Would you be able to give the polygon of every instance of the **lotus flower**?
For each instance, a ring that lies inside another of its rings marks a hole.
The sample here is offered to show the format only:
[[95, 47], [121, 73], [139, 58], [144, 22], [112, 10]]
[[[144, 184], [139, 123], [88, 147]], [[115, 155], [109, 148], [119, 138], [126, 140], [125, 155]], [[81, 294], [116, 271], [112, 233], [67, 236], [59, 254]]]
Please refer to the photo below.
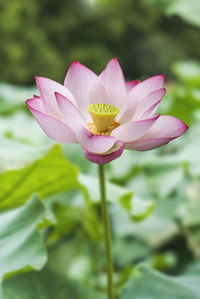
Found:
[[85, 157], [92, 162], [100, 164], [105, 164], [119, 157], [122, 153], [124, 149], [140, 151], [151, 150], [166, 144], [172, 140], [182, 135], [188, 128], [182, 121], [172, 116], [156, 114], [156, 111], [160, 102], [166, 91], [163, 87], [164, 81], [164, 75], [157, 75], [140, 82], [136, 80], [125, 82], [122, 70], [116, 58], [110, 60], [106, 67], [99, 76], [83, 65], [76, 61], [72, 63], [66, 75], [64, 85], [62, 85], [50, 79], [41, 77], [36, 77], [37, 86], [41, 96], [36, 96], [26, 101], [28, 107], [47, 136], [60, 143], [79, 143], [83, 150]]

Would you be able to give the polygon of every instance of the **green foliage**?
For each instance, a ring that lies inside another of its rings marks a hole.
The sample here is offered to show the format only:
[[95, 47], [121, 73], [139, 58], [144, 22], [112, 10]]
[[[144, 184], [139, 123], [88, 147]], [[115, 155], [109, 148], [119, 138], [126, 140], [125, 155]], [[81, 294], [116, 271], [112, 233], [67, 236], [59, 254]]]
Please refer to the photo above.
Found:
[[0, 177], [0, 185], [1, 191], [0, 204], [0, 208], [3, 209], [17, 206], [25, 203], [32, 193], [36, 192], [43, 197], [51, 195], [60, 192], [77, 188], [81, 186], [77, 180], [78, 170], [77, 168], [66, 161], [59, 146], [57, 145], [50, 150], [50, 152], [46, 156], [19, 170], [11, 170], [3, 173]]
[[0, 56], [4, 58], [0, 62], [0, 80], [16, 84], [33, 84], [35, 75], [45, 76], [63, 82], [66, 71], [72, 61], [79, 60], [98, 73], [104, 68], [106, 62], [113, 56], [117, 56], [126, 71], [126, 77], [132, 79], [158, 73], [170, 74], [170, 65], [176, 60], [190, 58], [200, 59], [199, 49], [200, 45], [198, 27], [192, 27], [180, 19], [170, 16], [179, 15], [192, 24], [199, 25], [199, 0], [176, 0], [171, 1], [161, 0], [141, 1], [133, 0], [95, 1], [91, 6], [89, 0], [71, 0], [67, 1], [37, 0], [33, 1], [19, 0], [8, 1], [0, 0], [0, 37], [1, 41]]
[[172, 84], [169, 88], [166, 96], [168, 103], [168, 107], [164, 108], [163, 112], [167, 110], [167, 113], [171, 114], [186, 121], [188, 123], [191, 121], [194, 115], [195, 111], [200, 109], [200, 103], [199, 99], [200, 95], [200, 66], [198, 62], [192, 61], [187, 61], [183, 62], [179, 61], [174, 64], [172, 68], [173, 72], [178, 78], [180, 84]]
[[[18, 0], [6, 1], [0, 0], [0, 33], [1, 45], [0, 80], [17, 84], [33, 84], [34, 75], [46, 76], [59, 81], [63, 80], [67, 68], [73, 60], [77, 59], [98, 73], [103, 69], [107, 60], [114, 56], [118, 57], [128, 79], [141, 78], [158, 73], [165, 73], [167, 77], [167, 93], [162, 102], [160, 110], [161, 114], [171, 114], [185, 121], [190, 127], [187, 133], [179, 139], [162, 148], [147, 152], [137, 152], [125, 151], [120, 158], [107, 165], [107, 197], [112, 230], [115, 288], [117, 299], [199, 298], [200, 258], [200, 220], [199, 216], [200, 168], [200, 96], [199, 33], [199, 2], [195, 0], [161, 0], [123, 1], [117, 0], [89, 2], [80, 0], [66, 1], [39, 0], [33, 1]], [[86, 160], [80, 147], [76, 144], [61, 146], [48, 139], [24, 107], [24, 100], [37, 92], [35, 88], [22, 88], [1, 82], [0, 90], [0, 298], [5, 299], [55, 299], [81, 299], [105, 298], [106, 281], [105, 272], [105, 254], [103, 242], [103, 232], [96, 165]]]
[[[99, 192], [96, 165], [86, 160], [79, 146], [75, 144], [62, 146], [56, 145], [47, 138], [22, 105], [22, 98], [29, 91], [3, 84], [0, 93], [2, 98], [0, 104], [3, 108], [0, 118], [0, 207], [1, 211], [0, 224], [0, 257], [3, 298], [31, 298], [36, 295], [40, 298], [100, 298], [105, 297], [105, 255], [103, 243], [103, 230], [100, 211]], [[199, 234], [200, 224], [199, 220], [200, 160], [199, 154], [200, 142], [200, 115], [198, 111], [199, 67], [197, 63], [187, 61], [174, 64], [172, 68], [178, 82], [169, 83], [167, 95], [163, 100], [162, 113], [170, 113], [176, 116], [182, 116], [184, 120], [191, 124], [186, 135], [162, 148], [147, 152], [137, 152], [125, 151], [122, 156], [107, 166], [107, 196], [112, 227], [113, 251], [115, 266], [115, 289], [119, 298], [132, 298], [133, 291], [136, 298], [159, 298], [164, 294], [173, 298], [188, 297], [189, 291], [195, 299], [198, 293], [200, 242]], [[15, 105], [11, 106], [13, 94], [17, 95]], [[193, 268], [185, 271], [187, 264], [194, 264]], [[177, 105], [178, 98], [181, 102]], [[141, 261], [146, 266], [141, 266]]]
[[23, 206], [0, 214], [0, 224], [1, 228], [0, 237], [0, 262], [1, 266], [0, 271], [0, 281], [14, 275], [33, 270], [40, 270], [45, 264], [47, 260], [47, 254], [44, 242], [41, 234], [38, 229], [38, 225], [47, 227], [50, 225], [54, 224], [54, 219], [50, 213], [45, 208], [41, 201], [35, 195]]
[[200, 5], [198, 0], [193, 0], [189, 2], [187, 0], [181, 1], [183, 0], [176, 0], [170, 4], [166, 11], [168, 15], [174, 15], [174, 14], [178, 15], [184, 19], [186, 21], [194, 25], [199, 26], [200, 26], [200, 21], [199, 17], [200, 9]]
[[19, 299], [17, 298], [26, 299], [36, 299], [34, 298], [42, 299], [46, 298], [51, 299], [64, 299], [62, 298], [69, 299], [73, 298], [86, 299], [84, 298], [91, 299], [95, 298], [98, 299], [103, 299], [104, 296], [93, 291], [86, 287], [80, 283], [76, 283], [68, 279], [63, 276], [53, 272], [47, 269], [46, 269], [38, 273], [29, 273], [25, 275], [20, 275], [13, 278], [9, 279], [5, 282], [5, 294], [2, 299]]
[[134, 292], [135, 298], [141, 299], [146, 298], [151, 299], [158, 298], [169, 299], [167, 298], [178, 299], [185, 299], [189, 298], [198, 299], [199, 297], [200, 287], [198, 282], [200, 273], [200, 265], [199, 263], [190, 269], [183, 275], [173, 278], [163, 274], [159, 274], [155, 271], [151, 270], [146, 266], [142, 266], [135, 270], [135, 273], [128, 283], [126, 284], [122, 293], [122, 299], [130, 299]]
[[164, 12], [168, 15], [177, 15], [184, 19], [187, 22], [193, 25], [200, 26], [200, 21], [199, 17], [200, 9], [199, 1], [197, 0], [189, 0], [191, 1], [183, 0], [149, 0], [151, 1], [147, 1], [147, 2], [157, 6], [164, 10]]

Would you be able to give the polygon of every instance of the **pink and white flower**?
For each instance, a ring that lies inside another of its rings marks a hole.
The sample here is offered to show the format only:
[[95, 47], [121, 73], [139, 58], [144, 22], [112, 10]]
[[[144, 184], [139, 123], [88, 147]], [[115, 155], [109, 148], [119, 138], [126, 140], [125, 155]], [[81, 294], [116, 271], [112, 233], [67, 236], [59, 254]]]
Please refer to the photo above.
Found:
[[180, 120], [172, 116], [156, 114], [156, 111], [160, 102], [166, 91], [163, 87], [164, 81], [164, 76], [160, 75], [154, 76], [143, 81], [133, 81], [125, 82], [124, 76], [120, 66], [116, 58], [113, 58], [107, 65], [103, 72], [98, 76], [88, 68], [76, 61], [72, 63], [65, 77], [64, 85], [43, 77], [36, 77], [37, 86], [40, 93], [40, 97], [36, 96], [26, 101], [28, 107], [45, 133], [54, 140], [61, 143], [79, 143], [83, 150], [85, 157], [92, 162], [100, 164], [105, 164], [119, 157], [122, 153], [124, 149], [143, 151], [150, 150], [161, 146], [180, 136], [188, 129], [187, 125]]

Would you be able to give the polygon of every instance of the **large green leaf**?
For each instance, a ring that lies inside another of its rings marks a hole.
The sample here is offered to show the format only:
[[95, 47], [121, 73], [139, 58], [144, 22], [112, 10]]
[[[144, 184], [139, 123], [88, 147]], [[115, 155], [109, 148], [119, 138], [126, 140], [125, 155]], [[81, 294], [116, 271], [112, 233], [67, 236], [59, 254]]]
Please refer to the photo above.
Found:
[[135, 238], [120, 238], [116, 236], [115, 237], [113, 241], [113, 252], [115, 265], [126, 267], [124, 266], [130, 267], [133, 263], [143, 259], [150, 255], [151, 251], [150, 248], [147, 243], [145, 243]]
[[18, 112], [14, 114], [6, 117], [0, 117], [0, 138], [4, 137], [10, 140], [18, 141], [22, 143], [22, 144], [33, 145], [47, 145], [52, 143], [50, 139], [46, 136], [39, 126], [35, 120], [23, 112]]
[[[111, 202], [113, 202], [128, 199], [126, 200], [130, 200], [131, 199], [133, 195], [133, 191], [130, 190], [126, 188], [121, 187], [118, 185], [108, 182], [106, 183], [107, 191], [107, 200]], [[80, 174], [79, 177], [80, 182], [86, 187], [87, 187], [89, 193], [90, 199], [94, 202], [98, 202], [100, 199], [100, 192], [98, 178], [90, 175], [86, 175]]]
[[199, 197], [200, 191], [200, 183], [198, 179], [194, 179], [192, 180], [187, 179], [180, 187], [179, 193], [178, 195], [181, 200], [181, 203], [178, 208], [177, 213], [177, 217], [178, 217], [183, 229], [183, 232], [187, 240], [187, 244], [190, 249], [196, 256], [200, 256], [200, 219], [199, 215], [200, 205]]
[[18, 168], [23, 167], [33, 161], [45, 154], [45, 153], [53, 143], [42, 131], [34, 119], [30, 117], [26, 114], [21, 112], [19, 112], [12, 115], [5, 117], [0, 117], [0, 173], [8, 169], [14, 169]]
[[49, 150], [49, 146], [45, 145], [41, 146], [33, 146], [29, 144], [23, 143], [17, 140], [15, 140], [8, 138], [0, 138], [0, 173], [10, 169], [18, 169], [26, 166], [37, 159], [38, 159], [45, 155], [45, 153]]
[[196, 265], [183, 275], [176, 277], [171, 277], [154, 270], [150, 269], [146, 266], [142, 266], [138, 267], [133, 276], [125, 285], [122, 294], [121, 299], [132, 299], [133, 297], [136, 299], [155, 299], [159, 298], [166, 299], [189, 299], [187, 298], [195, 299], [199, 299], [200, 289], [199, 279], [200, 273], [200, 262]]
[[[132, 190], [109, 182], [106, 183], [107, 191], [107, 200], [110, 202], [119, 202], [128, 213], [131, 218], [135, 220], [141, 220], [145, 218], [153, 211], [155, 203], [151, 200], [146, 200], [133, 195], [134, 194]], [[100, 194], [98, 180], [97, 178], [88, 175], [84, 175], [82, 173], [79, 177], [80, 182], [86, 187], [89, 193], [89, 195], [90, 199], [94, 202], [98, 202], [100, 199]]]
[[67, 279], [63, 276], [55, 273], [49, 270], [44, 270], [38, 273], [29, 273], [25, 275], [23, 274], [6, 280], [4, 284], [5, 292], [3, 299], [39, 299], [87, 299], [102, 299], [106, 297], [86, 287], [78, 282], [72, 281]]
[[91, 205], [86, 205], [84, 200], [80, 197], [80, 204], [77, 204], [76, 198], [71, 197], [73, 201], [74, 199], [74, 204], [67, 204], [66, 198], [70, 199], [69, 198], [70, 194], [66, 194], [65, 198], [66, 204], [64, 205], [60, 203], [56, 205], [54, 209], [54, 213], [57, 220], [57, 224], [51, 231], [48, 237], [48, 244], [52, 244], [55, 243], [63, 237], [68, 235], [78, 228], [82, 228], [87, 234], [93, 242], [98, 243], [101, 237], [101, 221], [100, 221], [96, 211], [95, 206]]
[[46, 227], [53, 224], [55, 220], [53, 216], [44, 206], [35, 194], [24, 206], [5, 212], [1, 212], [0, 217], [0, 228], [1, 226], [0, 235], [0, 280], [19, 273], [29, 271], [32, 269], [39, 270], [43, 267], [47, 260], [47, 255], [46, 250], [41, 233], [40, 233], [38, 228]]
[[86, 159], [83, 153], [83, 151], [80, 145], [71, 143], [72, 144], [69, 144], [63, 145], [64, 152], [69, 162], [70, 162], [78, 166], [79, 167], [81, 172], [86, 173], [95, 173], [96, 169], [96, 164], [91, 162]]
[[77, 177], [78, 173], [78, 169], [67, 161], [64, 156], [60, 146], [56, 144], [44, 157], [35, 161], [31, 164], [21, 169], [17, 170], [12, 170], [4, 172], [0, 176], [0, 188], [1, 192], [0, 197], [0, 209], [10, 208], [16, 206], [23, 204], [30, 196], [33, 192], [37, 192], [40, 196], [45, 197], [56, 193], [81, 187], [80, 183], [78, 181]]
[[154, 211], [147, 218], [140, 222], [135, 222], [131, 221], [131, 219], [123, 209], [117, 204], [112, 206], [112, 212], [113, 226], [117, 235], [123, 237], [129, 237], [134, 236], [145, 242], [151, 246], [154, 247], [160, 246], [161, 244], [165, 243], [175, 236], [179, 231], [178, 227], [175, 221], [175, 215], [178, 204], [176, 200], [171, 199], [159, 202], [157, 202]]

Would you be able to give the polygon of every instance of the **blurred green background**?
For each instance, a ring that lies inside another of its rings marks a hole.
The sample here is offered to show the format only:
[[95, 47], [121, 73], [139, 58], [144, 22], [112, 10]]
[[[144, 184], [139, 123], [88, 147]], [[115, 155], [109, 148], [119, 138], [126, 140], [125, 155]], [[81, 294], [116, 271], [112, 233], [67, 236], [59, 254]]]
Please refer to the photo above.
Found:
[[115, 263], [115, 283], [118, 299], [139, 299], [199, 299], [200, 289], [199, 281], [200, 275], [200, 122], [200, 0], [73, 0], [69, 1], [59, 0], [12, 0], [6, 1], [0, 0], [0, 168], [0, 298], [7, 299], [50, 299], [84, 299], [105, 298], [105, 259], [103, 243], [103, 232], [100, 209], [96, 166], [85, 159], [78, 145], [56, 145], [45, 136], [25, 106], [25, 100], [38, 92], [35, 86], [34, 75], [44, 76], [62, 83], [69, 66], [74, 60], [78, 60], [99, 74], [111, 57], [117, 57], [122, 67], [127, 80], [144, 79], [152, 75], [165, 74], [167, 92], [160, 106], [160, 113], [176, 116], [188, 124], [190, 128], [185, 135], [166, 146], [147, 152], [125, 151], [120, 158], [107, 165], [108, 197], [112, 229], [114, 259]]
[[4, 1], [0, 0], [0, 38], [1, 42], [0, 53], [0, 81], [19, 86], [31, 86], [35, 85], [34, 78], [37, 75], [51, 78], [61, 83], [63, 82], [67, 69], [74, 60], [78, 60], [99, 74], [111, 57], [118, 57], [127, 79], [143, 79], [154, 74], [165, 74], [166, 79], [171, 89], [176, 82], [182, 84], [174, 87], [175, 101], [165, 104], [169, 106], [167, 111], [187, 122], [191, 120], [193, 110], [199, 107], [199, 92], [195, 89], [199, 84], [200, 39], [199, 0], [146, 0], [138, 1], [128, 0], [124, 1], [116, 0], [81, 0], [65, 1], [37, 0], [33, 1], [19, 0]]
[[[114, 56], [118, 57], [127, 78], [139, 78], [159, 73], [165, 73], [168, 78], [172, 77], [171, 65], [178, 60], [194, 59], [200, 60], [199, 18], [195, 21], [196, 6], [199, 1], [144, 0], [140, 1], [128, 0], [124, 1], [116, 0], [77, 0], [69, 1], [37, 0], [33, 1], [19, 0], [4, 1], [0, 0], [0, 33], [1, 45], [0, 54], [1, 58], [0, 67], [0, 81], [23, 85], [29, 85], [34, 83], [34, 75], [46, 76], [62, 82], [67, 69], [73, 60], [79, 60], [98, 73], [105, 67], [105, 63]], [[183, 9], [189, 14], [190, 19], [185, 16]], [[175, 6], [179, 4], [180, 8]]]

